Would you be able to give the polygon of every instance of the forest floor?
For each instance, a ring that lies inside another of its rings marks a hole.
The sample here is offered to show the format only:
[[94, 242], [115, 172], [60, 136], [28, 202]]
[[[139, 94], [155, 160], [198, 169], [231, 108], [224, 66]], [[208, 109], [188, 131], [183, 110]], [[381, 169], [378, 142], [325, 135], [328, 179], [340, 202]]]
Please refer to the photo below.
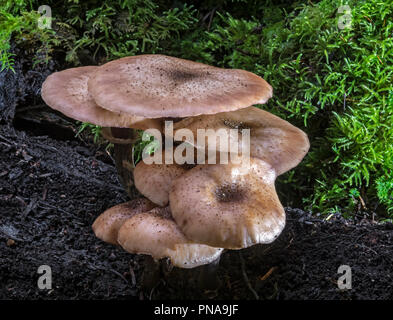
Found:
[[[127, 196], [118, 180], [115, 168], [109, 155], [99, 147], [64, 135], [60, 137], [35, 130], [16, 130], [12, 125], [0, 125], [0, 299], [258, 299], [393, 299], [393, 224], [376, 224], [369, 220], [360, 220], [355, 223], [336, 216], [326, 221], [299, 209], [286, 208], [287, 223], [284, 231], [276, 241], [269, 245], [260, 245], [239, 251], [226, 251], [222, 256], [218, 270], [221, 286], [216, 290], [197, 290], [196, 281], [198, 270], [186, 270], [174, 269], [149, 292], [143, 292], [141, 288], [141, 278], [144, 271], [142, 256], [127, 253], [120, 248], [104, 243], [95, 237], [91, 227], [95, 218], [107, 208], [127, 200]], [[41, 264], [52, 267], [52, 290], [40, 290], [36, 284], [40, 275], [36, 272]], [[340, 290], [336, 282], [340, 276], [337, 269], [342, 265], [350, 266], [352, 273], [352, 289]]]

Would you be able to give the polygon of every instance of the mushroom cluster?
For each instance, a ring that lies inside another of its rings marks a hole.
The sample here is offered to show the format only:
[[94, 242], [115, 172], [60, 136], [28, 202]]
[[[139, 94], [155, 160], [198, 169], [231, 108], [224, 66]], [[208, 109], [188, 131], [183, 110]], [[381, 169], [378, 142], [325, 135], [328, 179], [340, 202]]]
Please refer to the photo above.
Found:
[[[106, 242], [122, 246], [127, 252], [150, 255], [155, 259], [169, 258], [175, 267], [192, 268], [216, 261], [224, 249], [240, 249], [261, 243], [271, 243], [280, 234], [285, 225], [285, 212], [275, 190], [275, 178], [296, 166], [308, 152], [309, 142], [305, 133], [281, 118], [251, 105], [266, 103], [272, 96], [272, 88], [266, 81], [254, 74], [243, 70], [219, 68], [182, 59], [161, 55], [142, 55], [118, 59], [98, 67], [92, 66], [69, 69], [50, 75], [43, 84], [42, 97], [49, 106], [72, 118], [106, 127], [103, 132], [108, 139], [118, 145], [125, 145], [128, 152], [135, 138], [131, 129], [158, 129], [171, 144], [191, 146], [203, 161], [196, 161], [195, 155], [185, 163], [155, 163], [153, 158], [160, 152], [164, 156], [168, 151], [165, 146], [141, 161], [133, 169], [130, 153], [123, 152], [119, 162], [130, 174], [122, 179], [132, 181], [143, 197], [118, 205], [107, 210], [94, 221], [93, 228], [96, 236]], [[246, 129], [249, 133], [249, 155], [245, 155], [237, 137]], [[210, 139], [218, 131], [227, 133], [228, 144], [208, 144]], [[206, 154], [216, 153], [218, 160], [229, 158], [228, 162], [206, 163]], [[235, 145], [241, 155], [236, 161], [231, 160], [232, 150], [228, 146]], [[172, 132], [168, 135], [164, 129], [166, 120], [174, 120]], [[208, 129], [204, 140], [196, 139], [199, 129]], [[193, 139], [186, 139], [180, 132], [185, 129], [192, 133]]]

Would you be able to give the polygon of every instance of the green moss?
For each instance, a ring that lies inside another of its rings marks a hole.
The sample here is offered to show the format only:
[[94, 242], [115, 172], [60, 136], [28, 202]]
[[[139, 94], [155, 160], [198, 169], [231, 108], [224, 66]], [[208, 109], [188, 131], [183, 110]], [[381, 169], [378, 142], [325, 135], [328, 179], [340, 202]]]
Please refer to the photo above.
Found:
[[15, 1], [5, 0], [0, 0], [0, 71], [7, 69], [13, 69], [14, 58], [11, 49], [11, 38], [17, 44], [29, 50], [34, 49], [31, 56], [34, 63], [45, 62], [49, 60], [51, 52], [51, 47], [59, 44], [57, 39], [53, 30], [39, 28], [38, 22], [41, 16], [37, 11], [31, 10], [32, 6], [32, 1], [25, 1], [19, 0]]
[[[338, 211], [352, 213], [356, 210], [373, 210], [377, 203], [392, 214], [393, 156], [393, 90], [392, 86], [393, 64], [393, 7], [391, 1], [369, 0], [349, 0], [345, 2], [336, 0], [286, 2], [282, 1], [153, 1], [149, 0], [69, 1], [47, 1], [52, 8], [54, 21], [52, 30], [38, 30], [32, 21], [39, 2], [5, 0], [0, 8], [0, 47], [2, 66], [7, 67], [12, 64], [12, 57], [9, 53], [9, 38], [23, 45], [26, 35], [38, 50], [64, 59], [70, 66], [84, 64], [101, 63], [124, 56], [145, 53], [163, 53], [225, 67], [246, 69], [264, 77], [274, 87], [274, 97], [264, 108], [295, 124], [308, 133], [311, 143], [310, 153], [298, 167], [278, 179], [279, 190], [289, 189], [306, 206], [316, 212], [330, 213]], [[343, 3], [351, 7], [351, 28], [339, 29], [338, 24], [344, 15], [337, 10]]]
[[80, 126], [77, 133], [76, 133], [75, 137], [78, 137], [84, 130], [88, 129], [91, 133], [93, 137], [94, 143], [96, 143], [98, 142], [101, 135], [101, 131], [102, 127], [100, 126], [85, 122], [80, 125]]

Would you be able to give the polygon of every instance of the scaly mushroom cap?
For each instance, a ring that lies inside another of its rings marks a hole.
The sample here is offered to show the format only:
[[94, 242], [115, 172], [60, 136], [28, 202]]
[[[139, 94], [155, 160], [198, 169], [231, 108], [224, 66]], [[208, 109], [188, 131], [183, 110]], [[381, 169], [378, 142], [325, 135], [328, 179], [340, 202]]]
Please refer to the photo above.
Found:
[[[219, 130], [225, 130], [228, 134], [229, 139], [228, 144], [221, 144], [217, 142], [217, 151], [222, 152], [233, 152], [230, 148], [235, 147], [239, 147], [239, 154], [242, 150], [240, 142], [242, 137], [241, 132], [242, 129], [250, 129], [250, 156], [261, 159], [272, 165], [278, 176], [298, 165], [307, 153], [310, 145], [307, 135], [303, 131], [284, 120], [268, 112], [255, 107], [249, 107], [232, 112], [228, 112], [187, 118], [174, 124], [174, 135], [180, 129], [186, 128], [192, 131], [194, 136], [194, 146], [199, 149], [204, 148], [208, 151], [208, 138], [203, 141], [197, 141], [197, 129], [213, 129], [215, 133]], [[237, 140], [237, 134], [234, 132], [238, 132], [239, 140]]]
[[117, 244], [118, 232], [122, 224], [128, 219], [136, 214], [148, 211], [154, 208], [156, 205], [151, 202], [147, 199], [140, 198], [124, 203], [115, 206], [107, 210], [99, 216], [97, 218], [93, 224], [92, 228], [96, 236], [100, 239], [108, 243]]
[[188, 239], [215, 247], [231, 249], [238, 249], [247, 247], [260, 243], [270, 243], [280, 234], [285, 225], [285, 212], [279, 200], [275, 190], [274, 183], [276, 176], [274, 169], [267, 163], [257, 158], [251, 158], [248, 165], [246, 161], [239, 164], [229, 164], [199, 165], [185, 173], [173, 182], [170, 194], [170, 205], [173, 217]]
[[165, 164], [165, 151], [162, 151], [163, 164], [155, 164], [157, 163], [147, 164], [142, 159], [136, 166], [133, 172], [135, 186], [140, 193], [156, 204], [162, 207], [167, 205], [169, 200], [169, 194], [173, 181], [178, 177], [185, 173], [188, 169], [187, 165], [180, 165], [174, 162], [171, 164]]
[[123, 58], [109, 62], [99, 67], [89, 81], [89, 89], [95, 101], [101, 106], [109, 110], [150, 118], [193, 116], [203, 114], [212, 114], [220, 112], [231, 111], [247, 107], [253, 104], [266, 103], [268, 99], [272, 97], [272, 88], [267, 82], [255, 74], [243, 70], [219, 68], [187, 60], [156, 54], [158, 55], [142, 55]]
[[84, 122], [89, 122], [97, 125], [109, 127], [120, 127], [141, 129], [144, 130], [150, 128], [162, 129], [162, 121], [159, 119], [148, 119], [141, 117], [132, 115], [128, 115], [118, 112], [113, 112], [105, 109], [96, 104], [88, 90], [88, 81], [91, 74], [96, 71], [98, 67], [94, 66], [81, 67], [68, 69], [49, 75], [42, 85], [41, 94], [43, 99], [47, 105], [69, 117]]
[[193, 243], [185, 237], [171, 217], [170, 207], [164, 208], [156, 208], [148, 212], [135, 215], [126, 221], [119, 230], [118, 241], [123, 248], [130, 253], [151, 255], [156, 260], [168, 257], [174, 266], [182, 268], [192, 268], [209, 263], [217, 259], [224, 249], [219, 248], [213, 248], [205, 245]]

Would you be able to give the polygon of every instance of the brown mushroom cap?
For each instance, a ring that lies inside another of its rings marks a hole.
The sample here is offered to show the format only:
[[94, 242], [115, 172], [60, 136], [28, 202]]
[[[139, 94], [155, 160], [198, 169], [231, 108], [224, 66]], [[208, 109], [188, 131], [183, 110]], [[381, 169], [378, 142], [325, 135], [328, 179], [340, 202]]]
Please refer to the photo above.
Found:
[[140, 198], [124, 203], [120, 204], [108, 209], [98, 217], [93, 224], [92, 227], [95, 234], [98, 238], [108, 243], [117, 244], [118, 232], [122, 224], [128, 219], [134, 215], [140, 213], [148, 211], [154, 208], [156, 205], [151, 202], [147, 199]]
[[[197, 148], [203, 148], [208, 149], [208, 138], [205, 139], [204, 146], [197, 141], [197, 129], [212, 129], [216, 132], [221, 129], [225, 129], [228, 133], [229, 140], [228, 147], [238, 143], [236, 135], [232, 135], [230, 129], [238, 129], [240, 142], [242, 129], [250, 129], [250, 156], [261, 159], [272, 165], [278, 175], [279, 175], [297, 166], [308, 152], [310, 144], [307, 136], [303, 131], [284, 120], [268, 112], [255, 107], [250, 107], [235, 111], [187, 118], [174, 124], [174, 136], [179, 129], [187, 128], [192, 131], [194, 136], [194, 146]], [[222, 152], [230, 152], [226, 145], [221, 145], [217, 143], [217, 151]], [[239, 148], [239, 153], [242, 149], [240, 143]]]
[[231, 249], [238, 249], [261, 243], [270, 243], [280, 234], [285, 225], [285, 212], [276, 193], [274, 183], [276, 176], [274, 169], [267, 163], [257, 158], [251, 158], [249, 163], [233, 164], [198, 165], [175, 180], [170, 193], [170, 205], [173, 217], [187, 238], [196, 242], [206, 244], [210, 246]]
[[163, 258], [170, 258], [173, 265], [182, 268], [192, 268], [209, 263], [215, 260], [219, 257], [223, 250], [219, 248], [213, 248], [205, 245], [193, 243], [185, 237], [171, 217], [170, 208], [156, 208], [148, 212], [135, 215], [126, 221], [121, 227], [119, 231], [118, 240], [119, 244], [127, 251], [131, 253], [151, 255], [156, 261]]
[[253, 73], [237, 69], [223, 69], [187, 60], [157, 54], [126, 57], [101, 65], [88, 82], [89, 90], [98, 104], [109, 110], [150, 118], [173, 117], [183, 117], [237, 110], [254, 104], [265, 103], [272, 95], [272, 88], [266, 81]]
[[148, 119], [141, 117], [114, 112], [105, 109], [96, 104], [89, 92], [87, 83], [91, 74], [96, 71], [98, 67], [94, 66], [87, 66], [85, 67], [73, 68], [54, 73], [47, 77], [42, 86], [41, 93], [42, 97], [46, 104], [52, 108], [61, 112], [71, 118], [84, 122], [89, 122], [98, 125], [108, 127], [120, 127], [141, 129], [144, 130], [150, 128], [162, 129], [162, 121], [158, 119]]
[[146, 164], [143, 160], [138, 163], [133, 171], [134, 177], [134, 182], [135, 186], [140, 193], [156, 204], [162, 207], [167, 205], [169, 200], [169, 193], [171, 189], [172, 183], [175, 179], [183, 174], [188, 170], [187, 165], [180, 165], [175, 163], [171, 164], [165, 164], [165, 151], [162, 151], [163, 164]]

